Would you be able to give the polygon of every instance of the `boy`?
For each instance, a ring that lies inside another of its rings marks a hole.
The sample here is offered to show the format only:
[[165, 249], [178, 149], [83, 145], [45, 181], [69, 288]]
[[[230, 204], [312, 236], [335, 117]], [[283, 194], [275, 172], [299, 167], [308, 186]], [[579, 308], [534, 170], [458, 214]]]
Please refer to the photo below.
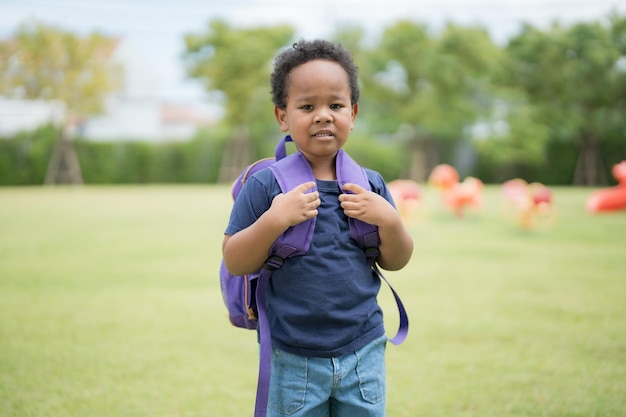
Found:
[[[289, 132], [296, 146], [311, 165], [316, 181], [303, 183], [284, 195], [269, 169], [260, 171], [247, 180], [234, 205], [223, 243], [223, 256], [226, 267], [235, 276], [257, 271], [266, 261], [271, 244], [290, 227], [317, 216], [315, 232], [307, 255], [285, 259], [283, 267], [273, 272], [267, 291], [267, 311], [272, 339], [272, 360], [268, 416], [321, 417], [385, 416], [385, 376], [384, 353], [387, 340], [384, 332], [382, 311], [376, 300], [381, 283], [368, 265], [365, 255], [350, 236], [348, 216], [377, 226], [381, 242], [377, 262], [385, 270], [398, 270], [407, 264], [412, 254], [413, 242], [392, 202], [392, 198], [382, 177], [374, 171], [366, 170], [372, 191], [368, 191], [355, 184], [346, 184], [342, 194], [336, 180], [335, 157], [347, 140], [357, 115], [359, 93], [357, 70], [348, 52], [339, 45], [322, 40], [299, 41], [276, 58], [271, 83], [275, 116], [282, 132]], [[307, 192], [316, 185], [317, 191]]]

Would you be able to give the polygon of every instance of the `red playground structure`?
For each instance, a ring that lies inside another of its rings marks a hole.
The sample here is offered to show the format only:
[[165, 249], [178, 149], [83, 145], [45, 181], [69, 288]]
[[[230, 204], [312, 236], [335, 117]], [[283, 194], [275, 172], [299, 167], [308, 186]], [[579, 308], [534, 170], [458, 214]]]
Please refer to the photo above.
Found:
[[429, 183], [433, 186], [443, 191], [443, 201], [445, 206], [452, 210], [457, 217], [463, 217], [464, 211], [467, 207], [480, 207], [482, 204], [482, 197], [483, 185], [482, 181], [474, 177], [466, 177], [463, 182], [459, 182], [459, 176], [457, 170], [449, 164], [440, 164], [434, 168], [429, 177]]
[[541, 183], [535, 182], [528, 184], [525, 180], [518, 178], [514, 178], [503, 183], [501, 188], [505, 203], [505, 215], [514, 219], [520, 225], [523, 230], [528, 230], [536, 228], [545, 228], [551, 226], [556, 219], [556, 209], [554, 206], [552, 192], [548, 187]]
[[422, 191], [418, 183], [414, 181], [406, 179], [397, 179], [388, 183], [388, 187], [391, 193], [397, 208], [404, 222], [409, 223], [416, 212], [419, 209]]
[[610, 188], [594, 191], [589, 197], [587, 201], [586, 208], [587, 212], [593, 214], [601, 212], [606, 212], [624, 210], [626, 209], [626, 160], [625, 160], [613, 166], [612, 171], [613, 176], [617, 179], [618, 185]]

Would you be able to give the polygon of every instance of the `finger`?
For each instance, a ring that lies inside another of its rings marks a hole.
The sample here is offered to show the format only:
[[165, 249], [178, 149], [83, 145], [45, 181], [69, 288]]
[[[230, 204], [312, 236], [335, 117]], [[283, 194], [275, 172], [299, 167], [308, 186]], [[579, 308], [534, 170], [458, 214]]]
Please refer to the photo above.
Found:
[[352, 203], [341, 203], [341, 207], [343, 210], [345, 214], [352, 213], [354, 213], [360, 210], [360, 206], [356, 204]]
[[314, 181], [311, 181], [307, 182], [300, 184], [293, 189], [296, 190], [302, 193], [304, 193], [314, 188], [315, 186], [316, 185]]
[[343, 185], [343, 190], [349, 192], [356, 194], [360, 194], [367, 191], [363, 188], [363, 187], [357, 184], [353, 183], [347, 183]]

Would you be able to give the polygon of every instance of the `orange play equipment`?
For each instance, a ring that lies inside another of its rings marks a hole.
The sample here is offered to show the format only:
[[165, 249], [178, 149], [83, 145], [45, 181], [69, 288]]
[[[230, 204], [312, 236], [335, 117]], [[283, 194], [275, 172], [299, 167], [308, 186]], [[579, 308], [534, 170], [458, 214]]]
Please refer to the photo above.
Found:
[[515, 219], [523, 229], [527, 230], [537, 227], [544, 227], [552, 225], [556, 218], [556, 210], [553, 205], [552, 193], [550, 189], [543, 184], [536, 182], [528, 184], [524, 179], [516, 178], [507, 181], [502, 184], [502, 192], [506, 205], [506, 213]]
[[434, 186], [441, 189], [446, 190], [451, 188], [459, 182], [459, 177], [458, 173], [456, 169], [450, 165], [446, 164], [440, 164], [435, 167], [432, 171], [429, 177], [429, 183]]
[[625, 160], [613, 166], [612, 171], [613, 176], [618, 180], [618, 185], [610, 188], [594, 191], [588, 198], [586, 206], [587, 212], [592, 214], [600, 212], [618, 211], [626, 209], [626, 160]]
[[482, 203], [483, 182], [475, 177], [466, 177], [463, 182], [459, 182], [459, 176], [457, 170], [453, 167], [447, 164], [440, 164], [434, 168], [429, 177], [429, 183], [435, 187], [443, 190], [443, 199], [444, 205], [451, 209], [457, 217], [462, 217], [466, 207], [479, 207]]
[[405, 222], [409, 222], [412, 217], [419, 208], [421, 196], [421, 188], [417, 182], [406, 179], [397, 179], [388, 183], [388, 187], [398, 210], [402, 218]]

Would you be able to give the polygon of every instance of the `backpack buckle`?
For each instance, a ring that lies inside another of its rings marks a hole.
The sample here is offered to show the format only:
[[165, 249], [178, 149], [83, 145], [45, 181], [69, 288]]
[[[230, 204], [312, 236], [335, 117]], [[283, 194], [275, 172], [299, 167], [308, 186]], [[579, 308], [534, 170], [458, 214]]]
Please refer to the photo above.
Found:
[[272, 271], [274, 271], [281, 268], [282, 267], [284, 263], [284, 259], [276, 255], [273, 255], [268, 258], [265, 263], [263, 267], [267, 270]]
[[378, 247], [369, 247], [364, 249], [365, 254], [368, 260], [369, 259], [375, 259], [379, 257], [380, 253], [380, 251]]

